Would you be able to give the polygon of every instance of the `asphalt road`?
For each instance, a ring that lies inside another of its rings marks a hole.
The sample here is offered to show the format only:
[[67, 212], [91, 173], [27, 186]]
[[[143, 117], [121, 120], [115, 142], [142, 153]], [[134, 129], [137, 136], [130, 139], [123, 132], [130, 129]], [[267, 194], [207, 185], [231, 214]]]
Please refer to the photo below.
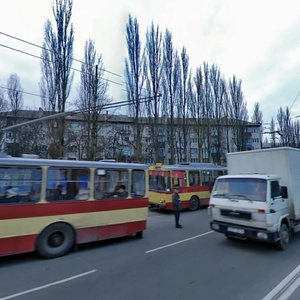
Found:
[[47, 260], [39, 258], [36, 254], [29, 254], [0, 258], [0, 300], [8, 299], [33, 300], [53, 299], [116, 300], [151, 300], [155, 299], [186, 300], [207, 300], [232, 299], [255, 300], [288, 299], [293, 300], [300, 299], [300, 266], [300, 233], [294, 237], [289, 248], [285, 251], [278, 251], [271, 245], [244, 241], [228, 240], [223, 235], [211, 231], [209, 227], [209, 219], [206, 208], [195, 212], [183, 212], [181, 218], [183, 229], [175, 229], [173, 214], [149, 211], [148, 227], [142, 240], [130, 237], [101, 242], [80, 246], [78, 250], [60, 258]]

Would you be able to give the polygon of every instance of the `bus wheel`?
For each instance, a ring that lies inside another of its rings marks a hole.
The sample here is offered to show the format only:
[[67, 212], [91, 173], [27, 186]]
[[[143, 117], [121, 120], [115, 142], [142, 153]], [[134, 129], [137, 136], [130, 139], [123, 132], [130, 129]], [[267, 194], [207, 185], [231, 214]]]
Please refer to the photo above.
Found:
[[136, 237], [140, 239], [144, 238], [143, 237], [143, 231], [139, 231], [136, 233]]
[[41, 233], [38, 239], [37, 247], [37, 251], [39, 255], [45, 258], [53, 258], [65, 255], [73, 247], [74, 243], [74, 234], [73, 230], [69, 225], [62, 223], [57, 223], [49, 226]]
[[280, 227], [279, 235], [279, 239], [276, 245], [279, 250], [284, 250], [288, 247], [289, 243], [290, 236], [289, 229], [287, 225], [288, 224], [282, 223]]
[[189, 201], [189, 210], [194, 211], [198, 209], [199, 209], [199, 200], [196, 196], [192, 196], [190, 200]]

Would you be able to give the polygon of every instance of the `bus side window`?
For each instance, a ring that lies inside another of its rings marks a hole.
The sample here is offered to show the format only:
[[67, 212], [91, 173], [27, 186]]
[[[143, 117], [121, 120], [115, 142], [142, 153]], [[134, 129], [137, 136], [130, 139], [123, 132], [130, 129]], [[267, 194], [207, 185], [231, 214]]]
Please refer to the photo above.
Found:
[[[106, 198], [127, 198], [128, 194], [128, 170], [106, 169], [102, 170], [96, 170], [95, 179], [94, 198], [98, 200]], [[121, 186], [125, 191], [120, 192]]]
[[5, 203], [30, 202], [36, 202], [40, 200], [41, 178], [42, 180], [41, 168], [18, 166], [14, 166], [10, 167], [0, 167], [0, 202]]
[[134, 197], [140, 197], [145, 195], [145, 172], [142, 170], [133, 170], [132, 173], [132, 177], [131, 196]]
[[200, 184], [200, 180], [199, 171], [189, 171], [189, 185], [192, 186], [199, 186]]
[[72, 200], [87, 200], [89, 197], [89, 169], [79, 168], [68, 168], [50, 167], [48, 170], [47, 186], [46, 195], [46, 201]]

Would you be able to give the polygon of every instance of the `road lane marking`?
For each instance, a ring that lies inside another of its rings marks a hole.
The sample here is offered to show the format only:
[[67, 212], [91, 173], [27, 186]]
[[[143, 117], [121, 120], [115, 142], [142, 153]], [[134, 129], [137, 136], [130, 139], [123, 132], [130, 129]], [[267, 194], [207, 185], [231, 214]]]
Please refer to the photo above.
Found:
[[44, 285], [17, 293], [5, 297], [1, 297], [0, 300], [5, 300], [14, 298], [27, 294], [40, 290], [53, 286], [61, 284], [78, 278], [89, 275], [97, 271], [97, 269], [96, 269], [86, 272], [70, 277]]
[[286, 277], [271, 291], [261, 300], [284, 300], [288, 299], [293, 292], [299, 287], [300, 283], [300, 265], [299, 265]]
[[146, 251], [145, 252], [146, 254], [160, 250], [166, 248], [182, 243], [198, 238], [212, 233], [215, 231], [210, 231], [199, 235], [188, 238], [180, 241], [169, 244], [153, 249]]

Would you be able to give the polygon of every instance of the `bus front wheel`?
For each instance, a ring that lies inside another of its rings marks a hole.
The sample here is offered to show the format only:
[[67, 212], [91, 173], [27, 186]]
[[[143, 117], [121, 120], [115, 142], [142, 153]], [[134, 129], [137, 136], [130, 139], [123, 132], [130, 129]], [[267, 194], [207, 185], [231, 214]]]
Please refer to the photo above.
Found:
[[189, 201], [189, 210], [194, 211], [199, 209], [199, 201], [198, 197], [194, 196], [193, 195]]
[[45, 258], [53, 258], [65, 255], [73, 247], [74, 243], [74, 234], [73, 230], [69, 225], [62, 223], [56, 223], [49, 226], [43, 230], [38, 239], [37, 247], [37, 251], [39, 255]]

